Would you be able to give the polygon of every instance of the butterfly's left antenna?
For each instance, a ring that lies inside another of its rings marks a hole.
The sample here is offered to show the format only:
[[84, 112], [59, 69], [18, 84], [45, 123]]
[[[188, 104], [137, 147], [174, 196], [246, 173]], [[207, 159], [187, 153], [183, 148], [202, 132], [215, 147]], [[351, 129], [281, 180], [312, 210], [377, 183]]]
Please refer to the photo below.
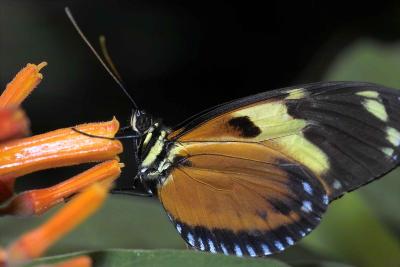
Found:
[[128, 92], [123, 84], [119, 78], [113, 73], [100, 56], [83, 33], [74, 18], [69, 8], [65, 6], [65, 10], [66, 14], [74, 27], [83, 40], [87, 45], [102, 65], [110, 75], [120, 87], [131, 102], [133, 106], [137, 111], [138, 107], [136, 103]]

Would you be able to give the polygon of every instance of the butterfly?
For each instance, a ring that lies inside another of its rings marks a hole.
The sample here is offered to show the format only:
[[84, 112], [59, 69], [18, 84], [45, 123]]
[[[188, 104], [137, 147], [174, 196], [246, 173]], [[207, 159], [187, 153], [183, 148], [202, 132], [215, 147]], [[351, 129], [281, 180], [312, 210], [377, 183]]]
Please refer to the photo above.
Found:
[[139, 109], [119, 80], [102, 60], [79, 29], [67, 8], [67, 14], [78, 32], [106, 69], [126, 93], [135, 108], [128, 127], [134, 133], [128, 137], [134, 140], [138, 172], [131, 185], [141, 185], [149, 195], [158, 197], [170, 220], [189, 247], [202, 251], [240, 256], [263, 256], [280, 252], [293, 245], [308, 234], [318, 225], [330, 202], [384, 175], [399, 164], [400, 126], [400, 91], [365, 82], [323, 82], [278, 89], [239, 99], [206, 110], [188, 119], [175, 127], [167, 127], [147, 113]]
[[189, 246], [199, 250], [241, 256], [262, 256], [279, 252], [294, 244], [313, 230], [319, 223], [330, 202], [349, 192], [380, 177], [395, 167], [399, 162], [400, 128], [400, 91], [365, 82], [322, 82], [274, 90], [223, 104], [205, 111], [191, 118], [174, 128], [169, 128], [154, 120], [146, 113], [138, 110], [132, 115], [131, 128], [140, 136], [138, 150], [139, 165], [137, 179], [153, 194], [157, 195], [175, 228]]

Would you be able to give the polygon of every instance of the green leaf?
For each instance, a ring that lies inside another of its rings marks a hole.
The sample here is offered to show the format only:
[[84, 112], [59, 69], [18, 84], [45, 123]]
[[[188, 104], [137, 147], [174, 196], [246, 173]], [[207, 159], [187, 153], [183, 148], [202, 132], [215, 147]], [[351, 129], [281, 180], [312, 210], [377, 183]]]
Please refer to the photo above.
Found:
[[291, 266], [296, 267], [353, 267], [350, 265], [341, 263], [333, 262], [322, 261], [320, 262], [307, 262], [306, 260], [306, 262], [294, 264]]
[[366, 203], [359, 194], [354, 192], [346, 195], [345, 197], [332, 203], [330, 208], [322, 223], [303, 243], [311, 249], [329, 257], [338, 258], [353, 263], [358, 266], [370, 267], [383, 266], [397, 266], [400, 261], [400, 246], [398, 241], [393, 234], [380, 223], [365, 203]]
[[389, 87], [400, 88], [400, 44], [387, 44], [367, 39], [361, 39], [342, 51], [334, 61], [325, 75], [325, 80], [340, 80], [363, 81], [378, 83]]
[[232, 256], [217, 255], [192, 251], [174, 250], [155, 250], [151, 251], [141, 250], [108, 250], [104, 251], [101, 251], [85, 253], [77, 253], [41, 259], [26, 266], [38, 266], [45, 263], [53, 263], [65, 260], [75, 256], [84, 255], [82, 254], [88, 255], [93, 259], [95, 267], [123, 267], [138, 266], [142, 267], [151, 266], [175, 267], [184, 266], [196, 267], [197, 266], [217, 267], [224, 266], [239, 266], [282, 267], [289, 267], [289, 265], [273, 259], [261, 258], [240, 258]]
[[[46, 255], [53, 255], [85, 250], [103, 250], [112, 248], [143, 249], [158, 249], [162, 248], [175, 249], [185, 248], [185, 244], [173, 226], [169, 221], [161, 205], [157, 199], [125, 196], [110, 196], [103, 207], [95, 214], [73, 231], [50, 248]], [[5, 246], [27, 231], [34, 228], [44, 222], [56, 212], [57, 208], [39, 217], [26, 218], [4, 217], [0, 217], [0, 246]]]

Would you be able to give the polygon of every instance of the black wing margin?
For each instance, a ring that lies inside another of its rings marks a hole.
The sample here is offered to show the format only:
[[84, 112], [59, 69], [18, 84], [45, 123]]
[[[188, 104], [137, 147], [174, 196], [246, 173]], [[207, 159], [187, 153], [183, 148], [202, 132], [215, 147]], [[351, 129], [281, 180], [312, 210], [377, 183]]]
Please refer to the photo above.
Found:
[[329, 160], [330, 169], [322, 176], [331, 192], [331, 200], [338, 198], [346, 192], [351, 191], [382, 176], [398, 165], [399, 161], [400, 129], [400, 91], [383, 87], [375, 84], [343, 82], [332, 86], [322, 87], [318, 90], [314, 90], [309, 97], [287, 100], [288, 114], [295, 118], [306, 120], [309, 124], [303, 131], [304, 137], [317, 146], [326, 154]]

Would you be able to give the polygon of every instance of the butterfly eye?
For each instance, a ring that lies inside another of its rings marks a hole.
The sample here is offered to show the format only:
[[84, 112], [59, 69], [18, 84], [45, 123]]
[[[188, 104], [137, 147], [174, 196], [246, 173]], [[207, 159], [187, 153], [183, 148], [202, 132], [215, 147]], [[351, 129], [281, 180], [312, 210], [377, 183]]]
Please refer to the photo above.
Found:
[[135, 110], [133, 114], [131, 119], [131, 123], [132, 129], [141, 134], [143, 134], [147, 132], [151, 126], [152, 124], [152, 117], [142, 110]]

